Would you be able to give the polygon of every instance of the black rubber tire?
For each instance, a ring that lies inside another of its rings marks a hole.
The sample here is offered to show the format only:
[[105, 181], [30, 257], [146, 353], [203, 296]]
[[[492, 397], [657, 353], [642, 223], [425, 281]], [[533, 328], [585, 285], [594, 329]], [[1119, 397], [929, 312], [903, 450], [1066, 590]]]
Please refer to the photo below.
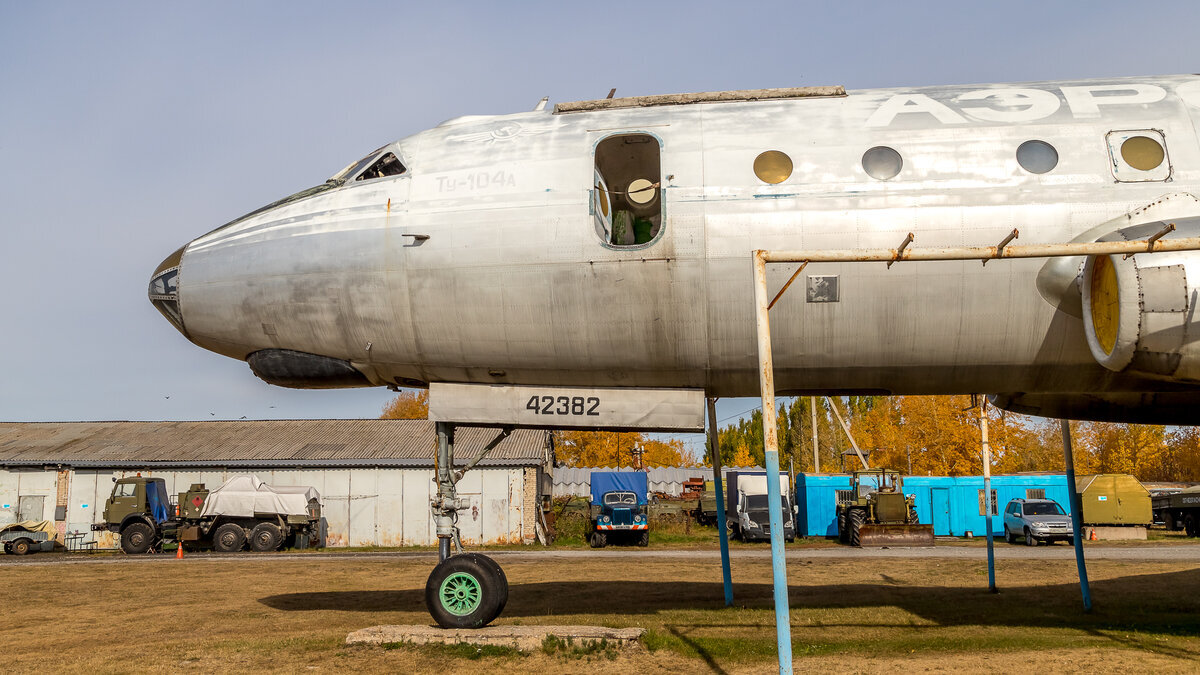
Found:
[[481, 561], [493, 568], [493, 572], [499, 584], [499, 597], [495, 616], [498, 617], [502, 612], [507, 603], [509, 592], [509, 584], [505, 573], [499, 564], [489, 557], [481, 554], [471, 554]]
[[1074, 545], [1074, 537], [1070, 537], [1065, 540], [1068, 545], [1073, 547]]
[[593, 548], [604, 548], [607, 544], [607, 537], [606, 533], [597, 531], [592, 533], [589, 539], [589, 545]]
[[29, 553], [32, 543], [30, 539], [22, 538], [13, 541], [10, 546], [9, 550], [15, 555], [25, 555]]
[[125, 527], [121, 532], [121, 548], [125, 554], [142, 554], [149, 551], [154, 542], [154, 531], [148, 524], [141, 522], [134, 522]]
[[1038, 542], [1036, 538], [1030, 532], [1027, 527], [1024, 531], [1024, 537], [1026, 546], [1037, 546]]
[[849, 544], [856, 547], [861, 547], [860, 528], [865, 523], [866, 515], [861, 509], [854, 509], [848, 514]]
[[217, 552], [229, 553], [241, 551], [246, 543], [245, 538], [245, 533], [242, 527], [235, 523], [224, 523], [216, 528], [213, 534], [212, 540], [213, 550]]
[[1015, 544], [1015, 538], [1010, 531], [1006, 525], [1004, 528], [1004, 538], [1007, 544]]
[[642, 531], [639, 536], [637, 542], [637, 546], [642, 547], [648, 547], [649, 543], [649, 531]]
[[[485, 556], [469, 553], [452, 556], [439, 563], [430, 574], [425, 587], [425, 600], [428, 611], [437, 624], [444, 628], [483, 628], [500, 614], [501, 584], [494, 571], [495, 567], [484, 560]], [[456, 614], [443, 604], [441, 593], [443, 584], [453, 575], [463, 575], [471, 581], [479, 594], [477, 605], [468, 614]]]
[[837, 514], [837, 530], [839, 543], [847, 544], [849, 541], [849, 537], [846, 519], [846, 514], [844, 510], [840, 510]]
[[281, 545], [283, 538], [282, 532], [277, 524], [269, 522], [261, 522], [254, 527], [250, 534], [249, 540], [250, 550], [257, 552], [271, 552], [277, 550]]
[[1183, 522], [1184, 529], [1188, 537], [1195, 537], [1200, 536], [1200, 533], [1197, 529], [1197, 521], [1194, 515], [1190, 513], [1184, 517]]

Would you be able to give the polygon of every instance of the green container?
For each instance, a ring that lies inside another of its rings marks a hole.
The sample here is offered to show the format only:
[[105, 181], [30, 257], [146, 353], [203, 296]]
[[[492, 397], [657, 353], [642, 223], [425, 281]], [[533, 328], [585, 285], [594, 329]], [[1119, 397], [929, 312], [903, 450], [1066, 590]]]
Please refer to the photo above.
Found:
[[1100, 525], [1149, 526], [1152, 522], [1152, 511], [1150, 494], [1135, 477], [1127, 474], [1097, 474], [1077, 477], [1076, 484], [1082, 506], [1082, 523], [1090, 525]]

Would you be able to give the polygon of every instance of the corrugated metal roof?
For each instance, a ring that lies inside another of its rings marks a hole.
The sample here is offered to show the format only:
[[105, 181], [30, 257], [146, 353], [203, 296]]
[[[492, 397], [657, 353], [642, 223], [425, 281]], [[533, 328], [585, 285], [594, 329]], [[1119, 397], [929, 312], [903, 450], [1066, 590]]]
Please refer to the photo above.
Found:
[[[250, 421], [0, 423], [0, 465], [65, 465], [85, 467], [162, 466], [298, 467], [307, 466], [433, 466], [436, 448], [435, 423], [427, 420], [366, 420], [284, 420]], [[548, 463], [550, 448], [545, 431], [516, 429], [479, 464], [490, 466], [530, 466]], [[456, 430], [455, 464], [469, 462], [499, 431], [494, 429], [461, 427]]]

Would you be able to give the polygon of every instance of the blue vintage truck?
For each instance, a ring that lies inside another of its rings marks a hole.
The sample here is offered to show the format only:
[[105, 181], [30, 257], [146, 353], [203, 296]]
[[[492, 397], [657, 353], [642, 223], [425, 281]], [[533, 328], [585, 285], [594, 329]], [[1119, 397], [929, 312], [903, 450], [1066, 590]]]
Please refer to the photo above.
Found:
[[648, 478], [646, 472], [625, 471], [621, 472], [592, 472], [590, 480], [591, 495], [589, 544], [594, 548], [603, 548], [609, 543], [620, 541], [645, 547], [649, 544], [648, 501]]

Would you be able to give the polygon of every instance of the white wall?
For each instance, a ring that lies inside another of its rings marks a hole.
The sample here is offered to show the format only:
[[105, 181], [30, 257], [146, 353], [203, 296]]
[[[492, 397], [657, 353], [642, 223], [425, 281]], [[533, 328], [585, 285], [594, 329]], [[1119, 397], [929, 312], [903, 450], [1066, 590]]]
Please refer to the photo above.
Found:
[[[319, 491], [327, 523], [327, 546], [396, 546], [436, 544], [436, 535], [429, 504], [436, 491], [433, 469], [357, 468], [353, 469], [281, 469], [251, 472], [269, 485], [310, 485]], [[460, 511], [458, 524], [465, 545], [523, 542], [522, 521], [524, 489], [521, 468], [476, 468], [467, 473], [459, 484], [459, 496], [470, 500], [470, 507]], [[67, 514], [67, 531], [89, 532], [91, 523], [102, 522], [104, 504], [112, 490], [112, 479], [137, 475], [164, 478], [171, 498], [198, 482], [212, 489], [240, 471], [150, 470], [109, 471], [82, 469], [72, 473]], [[43, 519], [54, 519], [56, 475], [53, 470], [0, 468], [0, 524], [14, 521], [20, 495], [45, 495]], [[97, 532], [99, 547], [111, 547], [110, 539]]]

